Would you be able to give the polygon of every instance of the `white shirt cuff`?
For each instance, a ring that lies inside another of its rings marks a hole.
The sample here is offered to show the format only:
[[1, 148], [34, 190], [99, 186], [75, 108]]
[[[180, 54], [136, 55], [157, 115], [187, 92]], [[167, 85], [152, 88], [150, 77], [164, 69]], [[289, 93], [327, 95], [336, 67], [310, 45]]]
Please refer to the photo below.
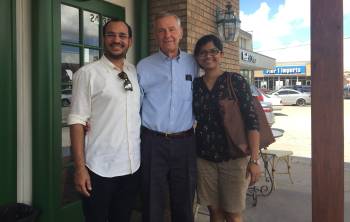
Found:
[[85, 126], [87, 121], [87, 118], [85, 118], [81, 116], [74, 114], [70, 114], [68, 117], [68, 122], [67, 120], [68, 125], [79, 124], [81, 124]]

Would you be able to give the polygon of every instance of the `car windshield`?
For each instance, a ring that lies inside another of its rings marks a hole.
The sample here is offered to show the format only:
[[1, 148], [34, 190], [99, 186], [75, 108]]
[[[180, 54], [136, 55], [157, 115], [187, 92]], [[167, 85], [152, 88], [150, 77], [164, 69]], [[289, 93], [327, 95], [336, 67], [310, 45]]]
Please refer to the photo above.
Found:
[[258, 92], [264, 96], [268, 98], [270, 98], [270, 96], [265, 93], [260, 89], [257, 89]]

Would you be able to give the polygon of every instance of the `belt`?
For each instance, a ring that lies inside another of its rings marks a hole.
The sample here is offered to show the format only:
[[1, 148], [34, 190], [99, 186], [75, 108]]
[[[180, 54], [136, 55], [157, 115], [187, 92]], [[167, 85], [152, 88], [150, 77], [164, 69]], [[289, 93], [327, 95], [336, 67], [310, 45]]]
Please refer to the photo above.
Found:
[[193, 127], [188, 130], [180, 132], [174, 133], [165, 133], [152, 130], [151, 130], [147, 128], [142, 126], [141, 128], [142, 132], [142, 133], [146, 133], [157, 136], [167, 138], [184, 138], [189, 137], [194, 135]]

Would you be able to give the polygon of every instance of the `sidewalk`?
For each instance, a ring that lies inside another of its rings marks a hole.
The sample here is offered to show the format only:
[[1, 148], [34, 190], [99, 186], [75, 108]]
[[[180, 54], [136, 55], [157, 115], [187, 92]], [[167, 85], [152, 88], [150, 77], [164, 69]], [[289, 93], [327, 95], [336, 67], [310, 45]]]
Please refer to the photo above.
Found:
[[[275, 178], [277, 188], [268, 197], [259, 196], [257, 206], [253, 207], [249, 196], [247, 199], [247, 208], [244, 214], [245, 222], [311, 222], [312, 218], [311, 207], [312, 203], [311, 194], [311, 162], [309, 158], [296, 157], [292, 157], [291, 171], [294, 184], [289, 181], [288, 175], [284, 174], [279, 175], [277, 174]], [[350, 165], [348, 162], [345, 166], [345, 193], [344, 191], [345, 199], [345, 209], [350, 209]], [[201, 206], [196, 222], [209, 222], [207, 210]], [[279, 163], [276, 173], [280, 170], [284, 170], [284, 165]], [[350, 217], [349, 213], [344, 213], [345, 219], [344, 221], [350, 221]]]

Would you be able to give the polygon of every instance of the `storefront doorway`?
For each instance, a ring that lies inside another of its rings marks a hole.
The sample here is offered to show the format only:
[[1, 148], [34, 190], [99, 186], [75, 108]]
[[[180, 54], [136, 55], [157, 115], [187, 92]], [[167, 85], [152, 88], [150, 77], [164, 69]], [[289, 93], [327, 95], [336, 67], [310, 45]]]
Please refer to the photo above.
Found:
[[[69, 128], [67, 124], [67, 118], [70, 108], [72, 88], [72, 78], [75, 72], [82, 66], [99, 59], [103, 55], [102, 28], [105, 23], [112, 18], [125, 19], [125, 9], [110, 3], [102, 1], [85, 1], [63, 0], [53, 6], [54, 16], [51, 29], [52, 29], [52, 41], [53, 49], [52, 54], [45, 52], [47, 56], [51, 57], [53, 62], [52, 67], [52, 71], [45, 74], [51, 76], [47, 82], [43, 80], [44, 77], [39, 78], [40, 82], [33, 82], [33, 88], [46, 95], [52, 95], [46, 102], [38, 101], [38, 110], [49, 116], [39, 116], [34, 110], [34, 122], [38, 122], [34, 131], [33, 162], [33, 205], [42, 210], [41, 221], [82, 221], [82, 217], [81, 204], [77, 192], [75, 191], [73, 179], [73, 165], [70, 147]], [[46, 35], [50, 40], [50, 33], [38, 33], [38, 35]], [[40, 127], [40, 124], [46, 125], [50, 127]], [[44, 145], [50, 144], [49, 148]], [[39, 27], [39, 32], [43, 32]], [[53, 104], [44, 104], [48, 102]]]

